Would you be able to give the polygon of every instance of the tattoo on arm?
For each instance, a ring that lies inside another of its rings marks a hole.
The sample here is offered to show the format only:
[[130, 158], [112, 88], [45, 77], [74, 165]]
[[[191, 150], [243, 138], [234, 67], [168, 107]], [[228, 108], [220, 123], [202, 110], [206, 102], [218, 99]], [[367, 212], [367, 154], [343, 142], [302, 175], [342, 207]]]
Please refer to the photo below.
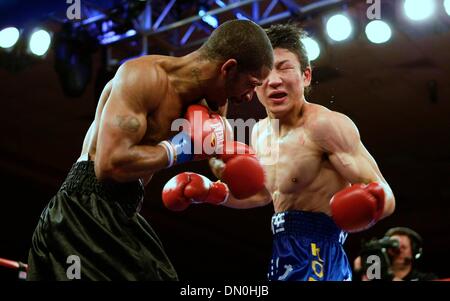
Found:
[[118, 115], [116, 116], [115, 117], [115, 124], [121, 129], [127, 132], [134, 133], [136, 133], [139, 129], [141, 125], [139, 121], [136, 117], [130, 116], [126, 116]]

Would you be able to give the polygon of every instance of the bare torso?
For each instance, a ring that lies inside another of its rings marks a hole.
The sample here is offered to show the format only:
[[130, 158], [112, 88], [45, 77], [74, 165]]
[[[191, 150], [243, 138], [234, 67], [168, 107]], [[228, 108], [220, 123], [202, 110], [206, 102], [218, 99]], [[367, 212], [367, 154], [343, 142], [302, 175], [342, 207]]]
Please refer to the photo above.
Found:
[[[144, 68], [144, 74], [146, 69], [155, 68], [159, 69], [158, 86], [161, 89], [155, 93], [149, 92], [157, 98], [154, 106], [149, 106], [145, 103], [149, 97], [142, 97], [143, 107], [152, 107], [147, 111], [146, 126], [146, 131], [139, 145], [155, 145], [165, 139], [169, 138], [171, 131], [171, 124], [173, 120], [182, 116], [183, 110], [179, 97], [174, 88], [170, 86], [167, 73], [168, 65], [169, 69], [173, 58], [161, 56], [149, 56], [140, 58], [139, 68]], [[81, 157], [85, 157], [88, 153], [89, 159], [95, 161], [96, 155], [97, 140], [99, 131], [100, 120], [103, 112], [106, 107], [112, 105], [116, 105], [110, 97], [114, 79], [113, 78], [105, 87], [100, 97], [96, 111], [95, 118], [88, 131], [85, 137], [81, 154]], [[149, 175], [144, 181], [146, 184], [151, 179], [152, 175]], [[147, 80], [143, 78], [139, 80]]]
[[[330, 215], [329, 202], [333, 194], [350, 184], [333, 168], [326, 153], [321, 150], [317, 143], [311, 139], [311, 134], [314, 130], [313, 121], [318, 115], [329, 110], [316, 104], [305, 103], [302, 112], [301, 124], [287, 132], [284, 136], [275, 136], [269, 117], [259, 122], [254, 141], [257, 154], [264, 166], [266, 174], [266, 187], [272, 196], [275, 212], [290, 210], [299, 210], [317, 212], [323, 212]], [[268, 154], [264, 152], [267, 139], [271, 139], [279, 148], [279, 155], [277, 160], [267, 160]], [[274, 164], [265, 164], [270, 162]]]

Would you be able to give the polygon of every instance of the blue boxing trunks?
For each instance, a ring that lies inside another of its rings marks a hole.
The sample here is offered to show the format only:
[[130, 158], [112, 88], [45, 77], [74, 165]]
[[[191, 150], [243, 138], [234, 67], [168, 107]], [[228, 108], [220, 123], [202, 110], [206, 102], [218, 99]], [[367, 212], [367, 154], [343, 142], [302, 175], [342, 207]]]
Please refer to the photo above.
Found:
[[286, 211], [274, 214], [272, 218], [273, 248], [272, 256], [269, 269], [268, 279], [274, 281], [350, 281], [352, 276], [351, 268], [344, 250], [343, 245], [347, 236], [347, 233], [338, 228], [332, 219], [324, 213], [318, 213], [302, 211]]

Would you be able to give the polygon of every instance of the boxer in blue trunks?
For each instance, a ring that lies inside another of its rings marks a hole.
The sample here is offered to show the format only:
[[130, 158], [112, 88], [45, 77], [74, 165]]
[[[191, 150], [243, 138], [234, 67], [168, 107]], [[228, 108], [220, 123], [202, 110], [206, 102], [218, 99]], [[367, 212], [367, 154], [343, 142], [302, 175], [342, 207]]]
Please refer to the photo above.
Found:
[[[268, 78], [256, 90], [259, 101], [264, 105], [268, 116], [256, 124], [252, 131], [252, 145], [265, 171], [265, 189], [247, 199], [229, 198], [225, 206], [239, 209], [256, 207], [273, 203], [275, 213], [272, 218], [273, 251], [268, 274], [269, 280], [300, 280], [309, 281], [332, 280], [336, 281], [351, 280], [351, 269], [343, 247], [348, 232], [357, 232], [368, 228], [394, 211], [395, 201], [393, 193], [373, 158], [362, 144], [357, 127], [347, 116], [305, 100], [312, 76], [312, 70], [301, 39], [305, 34], [295, 25], [272, 25], [267, 31], [274, 50], [274, 66]], [[214, 173], [220, 178], [222, 165], [218, 159], [211, 159], [210, 164]]]

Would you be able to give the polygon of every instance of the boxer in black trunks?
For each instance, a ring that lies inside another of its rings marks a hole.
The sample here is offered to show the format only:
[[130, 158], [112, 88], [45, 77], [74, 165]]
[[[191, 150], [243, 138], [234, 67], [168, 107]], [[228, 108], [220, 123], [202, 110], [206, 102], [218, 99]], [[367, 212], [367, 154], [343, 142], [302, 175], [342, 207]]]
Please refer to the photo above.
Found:
[[[171, 123], [182, 116], [189, 106], [204, 99], [209, 107], [216, 110], [226, 104], [227, 99], [233, 102], [250, 101], [255, 88], [268, 76], [273, 63], [273, 51], [266, 34], [259, 26], [250, 21], [235, 20], [226, 22], [216, 29], [201, 48], [181, 58], [151, 55], [128, 61], [120, 67], [115, 76], [105, 87], [100, 98], [94, 121], [86, 134], [80, 158], [73, 166], [61, 188], [51, 200], [42, 213], [34, 233], [28, 261], [29, 266], [28, 280], [66, 280], [74, 278], [84, 280], [178, 280], [177, 274], [157, 236], [150, 226], [138, 213], [144, 194], [144, 186], [148, 184], [154, 173], [177, 162], [176, 150], [169, 151], [166, 144], [160, 143], [171, 137]], [[67, 269], [78, 260], [79, 274]]]

